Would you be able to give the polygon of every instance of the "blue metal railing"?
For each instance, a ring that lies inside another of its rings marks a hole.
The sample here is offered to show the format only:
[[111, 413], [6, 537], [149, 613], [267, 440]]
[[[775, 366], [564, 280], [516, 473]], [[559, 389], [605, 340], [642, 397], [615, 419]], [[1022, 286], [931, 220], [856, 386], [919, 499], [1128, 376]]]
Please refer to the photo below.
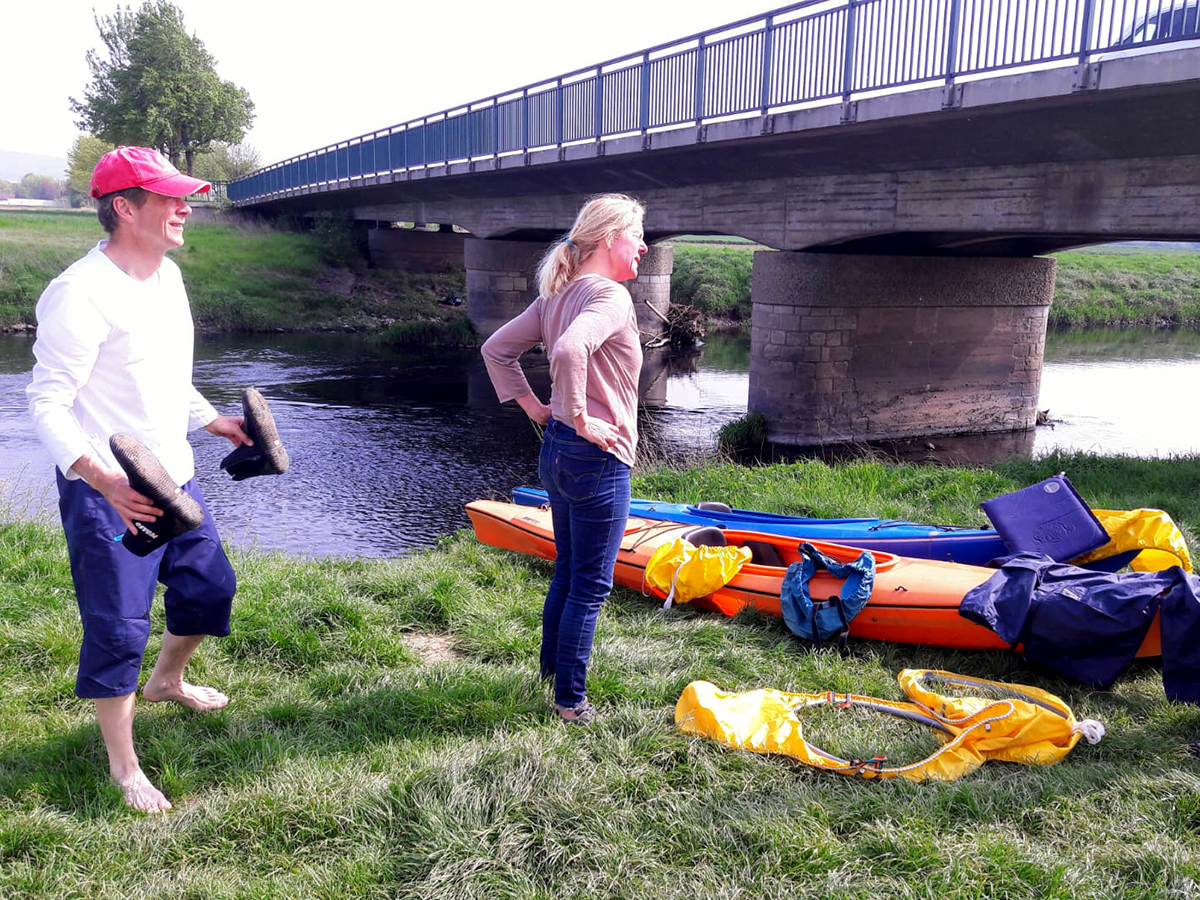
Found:
[[357, 179], [641, 133], [747, 115], [762, 115], [812, 103], [846, 101], [868, 92], [896, 89], [1040, 64], [1088, 63], [1098, 54], [1200, 38], [1199, 0], [805, 0], [773, 11], [327, 146], [269, 166], [228, 184], [228, 197], [235, 203], [268, 198], [299, 189], [347, 187]]

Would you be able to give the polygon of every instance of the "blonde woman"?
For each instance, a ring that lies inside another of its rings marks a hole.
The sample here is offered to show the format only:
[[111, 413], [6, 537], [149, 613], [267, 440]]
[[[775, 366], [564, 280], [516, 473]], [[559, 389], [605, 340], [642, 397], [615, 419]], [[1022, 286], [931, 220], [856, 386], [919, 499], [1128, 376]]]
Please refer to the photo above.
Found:
[[[643, 206], [626, 195], [597, 196], [582, 207], [569, 233], [546, 253], [538, 269], [539, 297], [522, 313], [499, 329], [481, 350], [500, 401], [515, 400], [531, 419], [545, 426], [538, 473], [550, 498], [557, 555], [554, 573], [545, 602], [540, 663], [542, 677], [554, 679], [555, 711], [566, 724], [588, 724], [595, 713], [586, 696], [586, 675], [599, 608], [612, 588], [614, 565], [629, 509], [629, 474], [635, 458], [637, 389], [642, 357], [635, 312], [624, 282], [637, 277], [640, 257], [648, 251], [643, 239]], [[546, 347], [552, 382], [549, 406], [533, 394], [518, 362], [521, 354], [540, 342]]]

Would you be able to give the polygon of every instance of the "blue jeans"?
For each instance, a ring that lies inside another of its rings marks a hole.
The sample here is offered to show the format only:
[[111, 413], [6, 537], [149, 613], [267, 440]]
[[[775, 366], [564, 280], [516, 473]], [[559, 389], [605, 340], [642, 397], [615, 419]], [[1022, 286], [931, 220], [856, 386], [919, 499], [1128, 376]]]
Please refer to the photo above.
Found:
[[544, 608], [540, 665], [543, 678], [555, 677], [555, 703], [571, 709], [585, 700], [586, 675], [599, 608], [612, 589], [614, 566], [629, 511], [630, 493], [629, 466], [576, 434], [574, 430], [553, 418], [545, 429], [539, 460], [539, 475], [550, 500], [557, 557]]

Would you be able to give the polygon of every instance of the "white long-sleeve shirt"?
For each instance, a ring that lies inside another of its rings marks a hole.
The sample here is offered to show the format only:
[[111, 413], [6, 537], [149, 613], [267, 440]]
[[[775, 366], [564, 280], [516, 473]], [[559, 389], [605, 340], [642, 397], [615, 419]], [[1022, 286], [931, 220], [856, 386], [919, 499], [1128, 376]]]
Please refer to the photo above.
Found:
[[79, 478], [70, 468], [82, 455], [89, 454], [117, 472], [121, 470], [109, 448], [108, 438], [116, 432], [136, 437], [154, 453], [175, 482], [182, 485], [194, 476], [194, 459], [186, 432], [210, 423], [218, 413], [192, 385], [193, 323], [179, 268], [167, 258], [153, 277], [141, 282], [126, 274], [102, 252], [107, 242], [103, 241], [49, 284], [37, 304], [38, 335], [33, 350], [36, 361], [27, 395], [36, 432], [61, 472], [69, 479]]

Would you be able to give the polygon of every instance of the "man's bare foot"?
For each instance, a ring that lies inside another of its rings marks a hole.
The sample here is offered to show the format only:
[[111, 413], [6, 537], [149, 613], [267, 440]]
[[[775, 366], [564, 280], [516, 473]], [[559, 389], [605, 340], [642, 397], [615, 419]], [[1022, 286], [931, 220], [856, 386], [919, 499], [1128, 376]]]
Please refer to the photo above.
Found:
[[150, 702], [176, 702], [200, 712], [224, 707], [229, 701], [226, 695], [214, 688], [194, 685], [181, 681], [174, 687], [155, 684], [153, 679], [147, 681], [142, 690], [143, 698]]
[[136, 810], [144, 812], [161, 812], [171, 809], [172, 805], [165, 797], [146, 777], [139, 767], [133, 774], [122, 781], [113, 776], [113, 782], [121, 792], [127, 805]]

